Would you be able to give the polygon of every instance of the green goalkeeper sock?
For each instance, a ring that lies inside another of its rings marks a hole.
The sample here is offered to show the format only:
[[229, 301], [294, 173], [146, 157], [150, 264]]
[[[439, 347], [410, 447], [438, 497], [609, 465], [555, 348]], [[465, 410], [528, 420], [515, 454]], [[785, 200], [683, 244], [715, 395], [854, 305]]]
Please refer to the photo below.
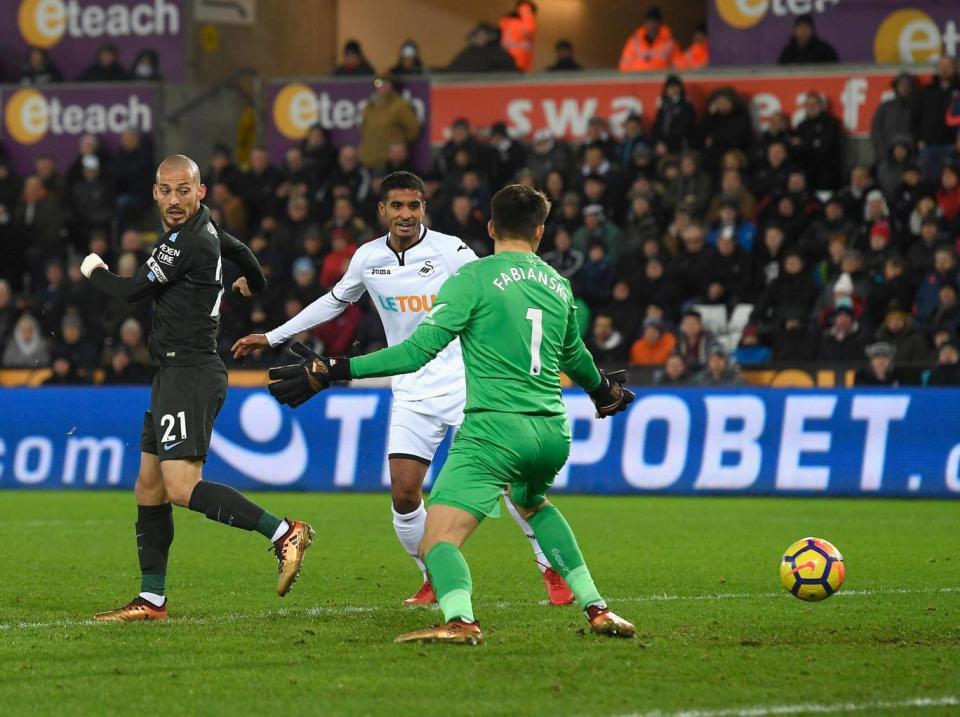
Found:
[[459, 619], [465, 622], [474, 622], [471, 596], [472, 590], [472, 579], [468, 565], [459, 549], [450, 543], [440, 542], [435, 545], [425, 557], [425, 561], [435, 593], [445, 621]]
[[535, 512], [528, 522], [553, 568], [563, 577], [576, 597], [582, 610], [591, 605], [605, 605], [587, 568], [573, 532], [560, 511], [551, 504]]

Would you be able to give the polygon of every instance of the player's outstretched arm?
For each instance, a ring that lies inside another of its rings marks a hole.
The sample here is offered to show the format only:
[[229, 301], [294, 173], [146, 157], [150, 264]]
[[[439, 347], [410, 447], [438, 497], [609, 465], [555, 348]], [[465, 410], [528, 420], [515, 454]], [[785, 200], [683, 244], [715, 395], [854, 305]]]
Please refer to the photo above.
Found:
[[275, 347], [283, 343], [299, 333], [310, 330], [339, 316], [351, 304], [360, 300], [366, 290], [363, 280], [363, 266], [360, 251], [352, 259], [344, 276], [328, 293], [320, 297], [282, 325], [264, 334], [251, 334], [237, 340], [231, 348], [235, 359], [240, 359], [256, 349]]
[[455, 334], [435, 326], [426, 326], [422, 323], [414, 333], [401, 343], [364, 356], [351, 359], [321, 357], [301, 343], [296, 342], [290, 346], [290, 352], [302, 359], [301, 363], [270, 368], [268, 389], [279, 402], [295, 408], [319, 392], [328, 388], [332, 383], [356, 378], [383, 377], [415, 372], [425, 365], [455, 338]]
[[349, 302], [339, 301], [332, 290], [314, 301], [293, 317], [280, 326], [264, 334], [251, 334], [238, 339], [231, 348], [235, 359], [239, 359], [259, 348], [268, 348], [278, 346], [296, 334], [313, 329], [316, 326], [336, 318], [349, 306]]
[[120, 277], [109, 270], [105, 262], [97, 254], [89, 254], [82, 262], [81, 271], [97, 289], [117, 299], [130, 302], [135, 302], [152, 293], [158, 286], [157, 276], [148, 265], [142, 265], [134, 276], [129, 278]]

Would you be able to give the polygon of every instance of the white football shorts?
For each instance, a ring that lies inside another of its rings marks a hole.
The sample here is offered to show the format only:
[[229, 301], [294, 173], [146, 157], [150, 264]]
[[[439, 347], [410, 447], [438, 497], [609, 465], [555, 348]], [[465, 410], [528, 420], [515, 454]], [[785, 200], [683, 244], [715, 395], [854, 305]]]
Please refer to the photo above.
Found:
[[388, 458], [408, 458], [429, 465], [448, 430], [456, 431], [463, 422], [465, 401], [465, 392], [454, 393], [417, 400], [394, 400], [392, 405], [388, 443]]

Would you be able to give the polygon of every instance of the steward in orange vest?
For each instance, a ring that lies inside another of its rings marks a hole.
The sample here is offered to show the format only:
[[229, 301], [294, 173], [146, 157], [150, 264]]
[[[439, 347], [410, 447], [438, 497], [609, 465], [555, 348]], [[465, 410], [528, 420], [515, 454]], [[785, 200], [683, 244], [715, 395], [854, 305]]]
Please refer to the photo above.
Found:
[[514, 11], [501, 17], [499, 21], [499, 27], [501, 35], [501, 45], [512, 57], [518, 69], [526, 73], [531, 72], [533, 64], [534, 42], [537, 25], [536, 15], [537, 9], [535, 4], [529, 0], [519, 0]]
[[709, 40], [707, 35], [705, 23], [699, 23], [695, 28], [691, 45], [684, 51], [676, 56], [674, 63], [674, 68], [678, 70], [693, 70], [703, 68], [709, 65]]
[[661, 23], [662, 16], [659, 7], [652, 7], [647, 13], [644, 23], [633, 33], [624, 46], [619, 64], [620, 71], [625, 72], [660, 71], [670, 69], [679, 50], [669, 28]]

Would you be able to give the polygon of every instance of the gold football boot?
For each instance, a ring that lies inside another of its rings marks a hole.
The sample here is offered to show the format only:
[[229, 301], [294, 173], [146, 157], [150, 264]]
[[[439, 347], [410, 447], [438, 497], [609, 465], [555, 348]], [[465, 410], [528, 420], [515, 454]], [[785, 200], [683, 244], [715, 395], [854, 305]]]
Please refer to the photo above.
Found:
[[468, 623], [458, 620], [452, 620], [447, 623], [429, 628], [403, 634], [395, 638], [395, 643], [407, 643], [411, 642], [424, 643], [433, 643], [437, 642], [444, 643], [477, 645], [482, 644], [484, 640], [482, 632], [478, 623]]
[[273, 547], [278, 563], [278, 571], [277, 594], [282, 597], [288, 593], [294, 582], [298, 579], [305, 553], [311, 544], [315, 531], [310, 525], [302, 521], [288, 521], [290, 528], [286, 534], [276, 541]]
[[602, 635], [614, 637], [631, 638], [635, 636], [635, 626], [606, 608], [599, 609], [599, 608], [592, 607], [588, 609], [588, 618], [590, 622], [592, 632]]
[[147, 621], [166, 621], [168, 616], [166, 601], [162, 607], [157, 607], [141, 597], [137, 597], [126, 605], [110, 611], [94, 614], [94, 620], [101, 622], [124, 622]]

